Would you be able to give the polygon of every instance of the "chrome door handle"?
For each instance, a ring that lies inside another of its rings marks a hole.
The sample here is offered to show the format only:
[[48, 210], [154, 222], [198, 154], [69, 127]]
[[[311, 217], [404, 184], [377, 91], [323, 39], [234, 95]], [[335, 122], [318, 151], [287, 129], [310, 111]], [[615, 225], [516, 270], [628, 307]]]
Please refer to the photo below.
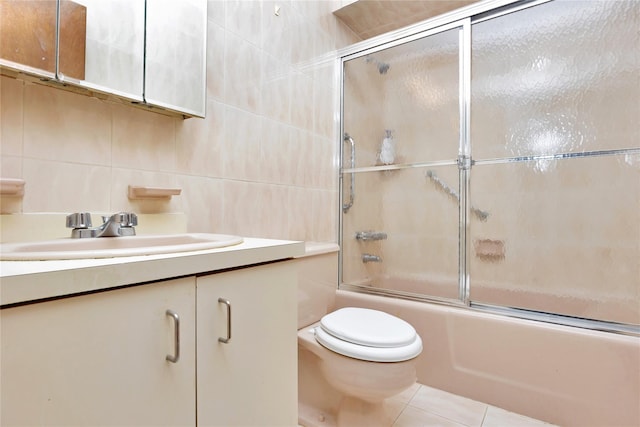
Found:
[[174, 321], [175, 326], [174, 341], [174, 355], [166, 355], [166, 360], [173, 363], [177, 363], [179, 359], [180, 355], [180, 326], [179, 317], [177, 313], [171, 310], [166, 310], [166, 315], [172, 317]]
[[227, 308], [227, 329], [226, 338], [219, 337], [217, 341], [224, 343], [229, 343], [229, 342], [231, 338], [231, 305], [229, 301], [223, 298], [218, 298], [218, 302], [224, 304]]

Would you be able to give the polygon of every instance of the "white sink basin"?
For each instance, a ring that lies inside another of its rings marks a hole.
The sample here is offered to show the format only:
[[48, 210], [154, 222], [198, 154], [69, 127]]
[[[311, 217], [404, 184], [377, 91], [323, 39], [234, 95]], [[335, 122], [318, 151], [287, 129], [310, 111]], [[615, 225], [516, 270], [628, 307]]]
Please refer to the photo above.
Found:
[[201, 233], [188, 233], [184, 234], [164, 235], [150, 235], [119, 237], [110, 237], [75, 239], [71, 238], [47, 241], [5, 244], [0, 244], [0, 260], [6, 261], [15, 260], [55, 260], [101, 258], [162, 254], [213, 249], [239, 244], [244, 241], [241, 237], [229, 235]]

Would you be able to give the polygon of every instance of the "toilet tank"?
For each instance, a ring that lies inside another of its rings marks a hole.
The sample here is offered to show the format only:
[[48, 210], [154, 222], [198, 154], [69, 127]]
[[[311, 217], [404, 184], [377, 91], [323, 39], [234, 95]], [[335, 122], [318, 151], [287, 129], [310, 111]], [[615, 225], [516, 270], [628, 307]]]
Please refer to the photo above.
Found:
[[332, 243], [305, 242], [305, 255], [297, 257], [291, 262], [297, 263], [298, 277], [298, 329], [305, 327], [320, 320], [326, 314], [334, 309], [338, 278], [338, 257], [339, 245]]

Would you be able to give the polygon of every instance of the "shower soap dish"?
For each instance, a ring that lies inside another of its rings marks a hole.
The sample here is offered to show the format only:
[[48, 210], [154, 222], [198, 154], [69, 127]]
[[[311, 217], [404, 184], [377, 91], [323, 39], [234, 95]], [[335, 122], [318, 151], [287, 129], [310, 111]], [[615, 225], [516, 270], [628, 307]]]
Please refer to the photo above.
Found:
[[0, 178], [0, 195], [5, 196], [22, 197], [24, 194], [24, 190], [25, 182], [23, 179], [7, 178]]
[[175, 195], [180, 195], [182, 190], [178, 188], [147, 187], [143, 186], [128, 186], [128, 199], [169, 199]]
[[503, 240], [481, 239], [476, 239], [474, 242], [475, 255], [482, 260], [491, 261], [497, 261], [505, 259], [505, 244]]

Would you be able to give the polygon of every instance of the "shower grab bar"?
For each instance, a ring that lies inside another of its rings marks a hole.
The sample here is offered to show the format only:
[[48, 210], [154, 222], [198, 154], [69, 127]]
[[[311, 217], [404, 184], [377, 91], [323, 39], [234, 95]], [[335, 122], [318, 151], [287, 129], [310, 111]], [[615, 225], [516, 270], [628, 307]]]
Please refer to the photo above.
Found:
[[[460, 198], [459, 194], [444, 182], [431, 170], [427, 170], [426, 175], [431, 180], [447, 194], [451, 197], [455, 198], [459, 202]], [[471, 205], [471, 212], [481, 221], [486, 221], [490, 213], [479, 209]]]
[[[347, 213], [349, 209], [353, 206], [355, 195], [355, 189], [354, 191], [355, 183], [355, 175], [352, 171], [350, 179], [349, 198], [349, 203], [344, 203], [342, 207], [343, 213]], [[350, 142], [351, 154], [351, 158], [350, 165], [351, 169], [355, 169], [355, 142], [353, 138], [347, 133], [345, 132], [343, 142]]]

